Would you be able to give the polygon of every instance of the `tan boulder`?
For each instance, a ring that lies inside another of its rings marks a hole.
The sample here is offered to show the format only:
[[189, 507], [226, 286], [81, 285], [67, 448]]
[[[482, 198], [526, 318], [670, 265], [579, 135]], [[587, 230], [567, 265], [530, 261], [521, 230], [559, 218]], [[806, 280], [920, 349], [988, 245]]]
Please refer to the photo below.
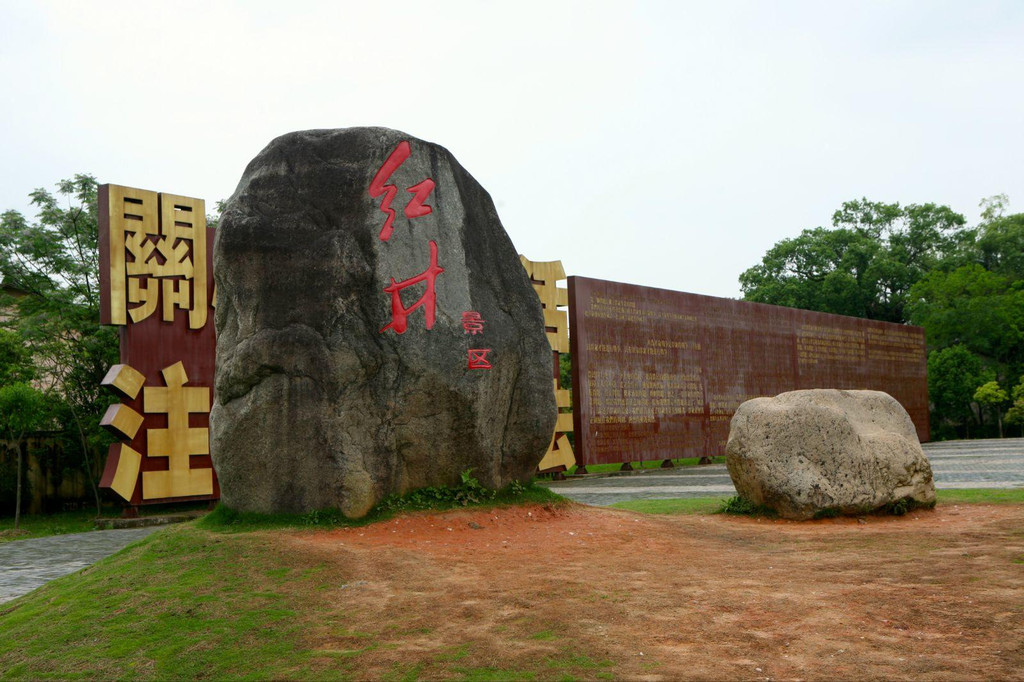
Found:
[[817, 389], [788, 392], [772, 398], [759, 398], [742, 403], [732, 419], [727, 448], [727, 466], [739, 496], [755, 504], [772, 508], [785, 518], [810, 519], [823, 512], [858, 514], [873, 511], [904, 500], [911, 504], [930, 506], [936, 501], [931, 468], [916, 435], [915, 427], [906, 411], [896, 400], [884, 392]]

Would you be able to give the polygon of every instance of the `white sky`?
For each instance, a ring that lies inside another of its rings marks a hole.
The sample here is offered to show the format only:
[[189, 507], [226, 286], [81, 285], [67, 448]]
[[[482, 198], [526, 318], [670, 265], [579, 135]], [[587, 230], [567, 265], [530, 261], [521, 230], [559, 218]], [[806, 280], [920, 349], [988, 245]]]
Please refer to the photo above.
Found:
[[302, 2], [142, 2], [37, 2], [0, 0], [0, 209], [28, 210], [28, 192], [83, 171], [109, 182], [205, 198], [209, 205], [231, 194], [246, 165], [272, 138], [292, 130], [370, 125], [389, 126], [447, 147], [491, 194], [516, 248], [534, 260], [562, 259], [567, 273], [721, 296], [739, 296], [737, 277], [778, 240], [829, 222], [833, 211], [847, 199], [946, 203], [975, 222], [980, 198], [1005, 191], [1015, 212], [1024, 209], [1024, 1], [1002, 2], [557, 2]]

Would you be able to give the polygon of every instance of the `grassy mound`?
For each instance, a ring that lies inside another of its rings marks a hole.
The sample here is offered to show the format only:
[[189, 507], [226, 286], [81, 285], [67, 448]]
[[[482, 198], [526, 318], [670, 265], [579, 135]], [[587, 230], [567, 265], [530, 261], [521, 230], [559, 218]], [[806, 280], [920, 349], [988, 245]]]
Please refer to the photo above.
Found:
[[194, 528], [191, 524], [165, 530], [75, 574], [61, 578], [14, 602], [0, 606], [0, 628], [8, 635], [0, 640], [0, 667], [7, 677], [75, 677], [83, 675], [102, 678], [181, 678], [242, 676], [289, 677], [303, 676], [303, 656], [296, 656], [292, 642], [296, 626], [291, 624], [299, 606], [289, 583], [310, 589], [318, 571], [300, 557], [280, 556], [266, 549], [258, 535], [220, 536]]

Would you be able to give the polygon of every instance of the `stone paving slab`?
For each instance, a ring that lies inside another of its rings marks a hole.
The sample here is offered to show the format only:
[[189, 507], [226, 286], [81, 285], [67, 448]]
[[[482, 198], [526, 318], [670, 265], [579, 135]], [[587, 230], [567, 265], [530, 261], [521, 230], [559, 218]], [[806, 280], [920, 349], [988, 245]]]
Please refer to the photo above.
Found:
[[[547, 484], [553, 491], [582, 503], [603, 506], [634, 499], [664, 499], [715, 496], [728, 497], [736, 494], [724, 463], [683, 468], [642, 470], [623, 474], [583, 477]], [[923, 448], [932, 465], [936, 488], [943, 489], [984, 488], [1011, 488], [1024, 487], [1024, 438], [1009, 438], [1000, 440], [951, 441], [924, 444]]]
[[0, 603], [6, 602], [31, 591], [49, 581], [77, 571], [158, 530], [154, 527], [136, 529], [96, 531], [14, 541], [0, 544]]
[[945, 440], [938, 442], [927, 442], [922, 445], [929, 458], [936, 457], [986, 457], [1004, 454], [1017, 455], [1024, 455], [1024, 438], [990, 438], [983, 440]]

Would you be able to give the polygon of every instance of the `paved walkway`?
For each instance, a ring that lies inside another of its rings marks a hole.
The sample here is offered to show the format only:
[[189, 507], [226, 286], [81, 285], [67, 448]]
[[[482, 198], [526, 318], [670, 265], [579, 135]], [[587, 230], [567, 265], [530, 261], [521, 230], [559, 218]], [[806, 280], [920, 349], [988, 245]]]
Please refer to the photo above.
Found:
[[49, 581], [81, 569], [119, 550], [125, 546], [152, 533], [157, 527], [98, 531], [14, 541], [0, 544], [0, 603], [6, 602], [31, 591]]
[[[594, 505], [608, 505], [621, 501], [635, 499], [660, 499], [715, 496], [728, 497], [736, 494], [724, 463], [703, 466], [662, 469], [600, 477], [584, 477], [546, 484], [557, 493], [583, 503]], [[931, 463], [937, 488], [1009, 488], [1024, 487], [1024, 438], [1008, 438], [973, 441], [950, 441], [924, 444], [924, 450]]]

